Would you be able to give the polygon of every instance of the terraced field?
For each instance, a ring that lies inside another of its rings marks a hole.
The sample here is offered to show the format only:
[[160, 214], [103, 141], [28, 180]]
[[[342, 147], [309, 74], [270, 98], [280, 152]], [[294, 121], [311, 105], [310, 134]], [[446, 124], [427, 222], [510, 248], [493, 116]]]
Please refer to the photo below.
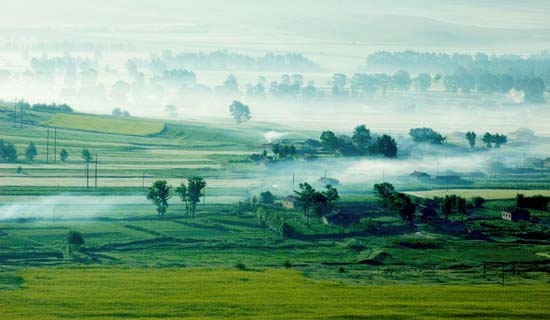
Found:
[[116, 134], [135, 135], [144, 136], [159, 133], [166, 127], [162, 121], [156, 121], [131, 118], [120, 118], [75, 114], [58, 113], [50, 119], [42, 123], [46, 126], [95, 132]]

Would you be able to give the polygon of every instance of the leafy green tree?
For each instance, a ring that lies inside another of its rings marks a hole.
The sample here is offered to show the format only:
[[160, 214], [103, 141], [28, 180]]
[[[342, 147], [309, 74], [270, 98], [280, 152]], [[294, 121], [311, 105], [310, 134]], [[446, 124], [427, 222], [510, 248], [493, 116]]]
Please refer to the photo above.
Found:
[[335, 151], [338, 147], [338, 139], [334, 133], [335, 132], [329, 131], [323, 131], [320, 137], [320, 141], [323, 147], [327, 150], [331, 151]]
[[492, 139], [496, 148], [500, 148], [502, 144], [506, 144], [507, 142], [507, 136], [502, 134], [496, 134], [492, 136]]
[[493, 136], [488, 132], [486, 132], [482, 138], [482, 142], [484, 142], [486, 144], [487, 148], [492, 148], [493, 138]]
[[270, 205], [274, 204], [275, 197], [274, 196], [270, 191], [265, 191], [260, 193], [260, 201], [261, 203], [266, 205]]
[[60, 158], [62, 162], [66, 162], [66, 159], [67, 161], [69, 155], [67, 151], [64, 149], [62, 149], [60, 153]]
[[401, 70], [397, 72], [392, 76], [392, 86], [398, 90], [404, 91], [409, 90], [412, 81], [410, 75], [407, 71]]
[[158, 180], [148, 189], [147, 199], [152, 201], [156, 205], [156, 209], [159, 220], [165, 214], [168, 207], [168, 201], [171, 197], [170, 192], [171, 187], [167, 185], [167, 182], [163, 180]]
[[447, 138], [443, 136], [431, 128], [427, 128], [425, 127], [423, 128], [414, 128], [410, 129], [409, 134], [415, 142], [424, 142], [434, 144], [442, 144], [446, 139]]
[[420, 73], [413, 81], [416, 90], [424, 92], [428, 91], [432, 83], [430, 75], [425, 73]]
[[306, 220], [308, 227], [310, 222], [310, 212], [316, 192], [312, 186], [306, 182], [299, 184], [299, 191], [295, 191], [296, 196], [298, 201], [301, 205], [305, 216], [306, 216]]
[[251, 119], [251, 115], [250, 110], [248, 106], [240, 102], [241, 101], [239, 101], [234, 100], [230, 106], [230, 113], [233, 118], [237, 124], [239, 124], [247, 121]]
[[414, 221], [414, 215], [416, 211], [416, 206], [408, 195], [401, 193], [395, 193], [390, 196], [391, 206], [397, 210], [402, 220], [407, 223], [412, 224]]
[[179, 196], [181, 201], [184, 202], [185, 206], [185, 211], [187, 216], [189, 216], [190, 211], [189, 200], [188, 189], [186, 184], [182, 183], [175, 189], [176, 194]]
[[25, 151], [25, 156], [27, 160], [32, 161], [33, 161], [37, 154], [37, 150], [33, 142], [30, 142]]
[[194, 218], [197, 206], [196, 204], [200, 202], [200, 198], [203, 194], [203, 190], [207, 184], [203, 178], [199, 177], [192, 177], [188, 179], [187, 189], [189, 200], [191, 207], [191, 213]]
[[471, 131], [468, 131], [465, 136], [471, 148], [474, 148], [475, 146], [477, 136], [475, 132]]
[[448, 217], [452, 214], [453, 208], [453, 199], [447, 195], [443, 198], [440, 205], [440, 209], [445, 218], [445, 220], [448, 220]]
[[387, 213], [387, 210], [391, 204], [393, 195], [395, 194], [395, 189], [393, 185], [389, 183], [385, 182], [377, 184], [375, 184], [373, 188], [374, 194], [377, 197], [379, 201], [383, 206], [385, 210], [385, 213]]
[[80, 232], [76, 231], [69, 231], [69, 232], [66, 237], [66, 239], [67, 247], [70, 254], [73, 250], [79, 250], [85, 243], [85, 241], [83, 237]]
[[466, 199], [461, 197], [457, 197], [456, 206], [457, 213], [460, 214], [463, 220], [467, 216], [468, 212]]
[[17, 151], [14, 144], [8, 142], [4, 142], [4, 140], [0, 139], [0, 156], [3, 161], [9, 162], [13, 162], [17, 161]]
[[386, 134], [381, 135], [383, 136], [378, 137], [375, 143], [370, 148], [373, 153], [377, 154], [381, 154], [385, 157], [393, 158], [397, 156], [397, 144], [393, 138]]
[[82, 151], [81, 155], [84, 161], [86, 162], [90, 162], [94, 159], [93, 158], [91, 154], [87, 148], [83, 148]]
[[368, 146], [372, 139], [370, 132], [370, 131], [364, 124], [356, 127], [352, 136], [352, 139], [355, 144], [360, 151], [366, 151]]

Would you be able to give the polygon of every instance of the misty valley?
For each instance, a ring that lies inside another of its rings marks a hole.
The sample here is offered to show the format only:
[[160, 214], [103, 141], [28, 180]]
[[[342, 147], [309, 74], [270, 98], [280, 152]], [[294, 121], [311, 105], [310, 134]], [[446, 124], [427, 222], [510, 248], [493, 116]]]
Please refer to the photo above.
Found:
[[389, 4], [344, 1], [260, 3], [246, 1], [230, 3], [178, 1], [103, 1], [91, 3], [56, 0], [47, 5], [37, 1], [0, 2], [0, 160], [0, 319], [526, 319], [550, 319], [550, 69], [548, 5], [534, 0], [520, 3], [399, 0]]

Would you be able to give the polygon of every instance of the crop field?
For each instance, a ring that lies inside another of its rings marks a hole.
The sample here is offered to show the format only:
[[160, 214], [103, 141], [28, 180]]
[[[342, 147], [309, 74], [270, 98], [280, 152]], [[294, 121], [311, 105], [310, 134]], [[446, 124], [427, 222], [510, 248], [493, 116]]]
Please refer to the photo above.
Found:
[[73, 114], [67, 114], [59, 113], [43, 124], [47, 126], [88, 131], [119, 134], [136, 135], [149, 135], [161, 132], [164, 128], [164, 123], [161, 121], [157, 121], [133, 119], [123, 119], [108, 117]]
[[272, 319], [462, 319], [545, 319], [550, 310], [547, 300], [550, 288], [544, 285], [507, 287], [491, 286], [357, 286], [310, 280], [293, 270], [267, 269], [240, 270], [225, 268], [166, 268], [162, 269], [106, 268], [45, 268], [41, 269], [24, 269], [13, 274], [14, 282], [20, 281], [18, 289], [0, 291], [0, 317], [6, 319], [50, 319], [73, 318], [99, 319], [114, 318], [153, 319], [178, 319], [182, 318], [205, 319], [253, 319], [264, 318], [266, 314]]
[[[372, 184], [362, 182], [338, 185], [341, 196], [337, 210], [351, 210], [363, 216], [361, 222], [345, 226], [329, 223], [314, 215], [309, 224], [300, 209], [286, 209], [276, 206], [267, 207], [267, 212], [286, 224], [291, 232], [287, 234], [266, 224], [253, 206], [241, 202], [269, 189], [281, 196], [292, 193], [294, 169], [253, 163], [248, 156], [268, 148], [266, 133], [276, 129], [296, 139], [311, 138], [311, 132], [260, 123], [240, 127], [228, 124], [125, 119], [82, 115], [56, 115], [29, 111], [34, 123], [14, 128], [0, 112], [0, 139], [13, 143], [21, 156], [13, 163], [0, 162], [0, 319], [53, 319], [70, 317], [96, 319], [126, 318], [175, 319], [183, 317], [202, 319], [214, 318], [257, 319], [267, 314], [280, 319], [349, 319], [456, 318], [513, 319], [522, 317], [543, 319], [548, 313], [549, 258], [546, 226], [550, 218], [547, 211], [532, 211], [540, 225], [518, 224], [501, 220], [501, 207], [511, 206], [516, 193], [548, 195], [548, 178], [537, 173], [531, 175], [472, 180], [471, 189], [430, 184], [422, 185], [409, 179], [397, 182], [396, 187], [409, 186], [415, 201], [449, 193], [467, 197], [482, 196], [488, 200], [484, 207], [471, 209], [467, 218], [452, 217], [455, 222], [462, 219], [466, 230], [480, 230], [480, 238], [467, 238], [467, 233], [450, 233], [430, 223], [403, 224], [397, 213], [387, 213], [372, 191]], [[147, 187], [160, 178], [175, 187], [192, 175], [203, 177], [208, 182], [195, 217], [189, 217], [179, 196], [173, 193], [165, 217], [157, 218], [154, 205], [146, 199]], [[76, 250], [68, 246], [66, 239], [69, 231], [78, 231], [86, 242]], [[297, 160], [296, 167], [312, 171], [315, 181], [323, 172], [315, 163]], [[39, 152], [33, 162], [24, 158], [24, 150], [32, 140]], [[87, 148], [95, 159], [89, 164], [90, 176], [86, 179], [82, 149]], [[127, 126], [109, 121], [130, 121], [135, 127], [121, 133], [107, 130]], [[348, 163], [338, 159], [339, 167], [326, 167], [331, 171], [345, 170]], [[55, 143], [44, 125], [57, 126]], [[64, 163], [58, 158], [61, 148], [70, 154]], [[296, 184], [307, 175], [297, 171]], [[94, 176], [97, 157], [97, 188]], [[41, 301], [30, 308], [29, 301]]]

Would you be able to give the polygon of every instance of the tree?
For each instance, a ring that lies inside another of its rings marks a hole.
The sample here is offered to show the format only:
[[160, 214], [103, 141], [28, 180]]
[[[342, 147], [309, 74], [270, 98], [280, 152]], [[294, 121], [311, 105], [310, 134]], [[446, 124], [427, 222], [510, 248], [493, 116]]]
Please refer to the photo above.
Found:
[[297, 197], [298, 202], [300, 203], [303, 209], [304, 214], [306, 217], [306, 222], [309, 227], [310, 220], [310, 211], [314, 198], [316, 191], [311, 185], [306, 182], [299, 184], [299, 191], [294, 191]]
[[379, 198], [379, 202], [384, 206], [385, 212], [386, 214], [388, 209], [391, 203], [392, 199], [392, 197], [395, 193], [395, 189], [393, 185], [389, 183], [385, 182], [384, 183], [376, 184], [374, 185], [373, 189], [375, 196]]
[[473, 148], [475, 147], [476, 139], [477, 136], [475, 132], [471, 131], [468, 131], [465, 136], [471, 148]]
[[81, 155], [84, 161], [86, 162], [90, 162], [94, 159], [93, 158], [91, 154], [88, 149], [84, 148], [82, 151]]
[[15, 162], [17, 159], [17, 151], [14, 144], [7, 142], [6, 144], [1, 138], [0, 140], [0, 157], [1, 157], [3, 161], [10, 162]]
[[66, 162], [66, 159], [67, 161], [69, 155], [67, 151], [64, 149], [62, 149], [60, 153], [60, 158], [62, 162]]
[[463, 220], [465, 220], [464, 219], [468, 213], [467, 204], [466, 199], [461, 197], [457, 197], [456, 206], [457, 213], [461, 215]]
[[320, 141], [323, 147], [327, 150], [335, 152], [338, 147], [338, 139], [334, 133], [335, 132], [329, 131], [323, 131], [320, 137]]
[[487, 148], [492, 148], [493, 137], [492, 136], [489, 132], [486, 132], [482, 138], [482, 142], [484, 142], [486, 144]]
[[500, 148], [501, 145], [507, 143], [507, 136], [502, 134], [498, 134], [498, 133], [494, 135], [493, 134], [492, 139], [494, 143], [496, 148]]
[[443, 198], [441, 202], [440, 209], [445, 218], [445, 220], [448, 220], [448, 218], [452, 212], [453, 206], [453, 199], [447, 195]]
[[396, 157], [398, 149], [397, 148], [397, 144], [394, 139], [390, 136], [386, 134], [381, 135], [383, 136], [378, 137], [375, 143], [371, 147], [371, 151], [376, 154], [381, 154], [385, 157], [387, 157], [391, 158]]
[[260, 192], [260, 201], [261, 203], [266, 205], [270, 205], [274, 204], [274, 196], [270, 191]]
[[27, 160], [31, 161], [35, 158], [37, 154], [37, 150], [33, 142], [30, 142], [25, 151], [25, 156]]
[[443, 136], [431, 128], [424, 127], [422, 128], [414, 128], [410, 129], [409, 134], [415, 142], [424, 142], [434, 144], [442, 144], [446, 139], [447, 138]]
[[402, 220], [407, 223], [412, 224], [414, 220], [414, 214], [416, 211], [416, 205], [414, 204], [409, 196], [403, 193], [395, 193], [390, 196], [391, 206], [395, 208], [398, 212]]
[[416, 90], [424, 92], [428, 91], [432, 83], [430, 75], [425, 73], [420, 73], [414, 80], [414, 85], [416, 89]]
[[80, 232], [76, 231], [69, 231], [69, 232], [66, 237], [66, 240], [69, 253], [70, 253], [74, 250], [78, 250], [81, 246], [85, 244], [85, 241]]
[[366, 151], [367, 148], [369, 144], [372, 139], [370, 132], [370, 131], [364, 124], [356, 127], [352, 136], [352, 139], [355, 144], [360, 151]]
[[233, 118], [237, 124], [247, 121], [251, 119], [251, 115], [249, 107], [240, 102], [235, 100], [230, 106], [230, 113]]
[[409, 90], [412, 81], [410, 76], [408, 72], [403, 70], [401, 70], [397, 72], [392, 76], [392, 84], [395, 89], [404, 91]]
[[179, 196], [181, 200], [181, 201], [185, 203], [185, 211], [187, 216], [189, 216], [189, 212], [190, 210], [189, 205], [189, 201], [188, 188], [187, 187], [184, 183], [180, 183], [182, 184], [176, 188], [175, 191]]
[[199, 177], [192, 177], [188, 179], [187, 189], [189, 200], [191, 207], [191, 211], [193, 218], [195, 215], [197, 205], [200, 201], [200, 198], [203, 194], [203, 190], [207, 184], [203, 178]]
[[341, 73], [337, 73], [332, 76], [331, 85], [332, 83], [332, 92], [333, 96], [343, 96], [347, 94], [345, 88], [347, 81], [347, 76]]
[[171, 187], [167, 185], [167, 182], [163, 180], [157, 180], [149, 189], [147, 196], [147, 199], [152, 201], [156, 205], [156, 209], [159, 220], [165, 214], [168, 207], [168, 201], [171, 197], [170, 192]]
[[122, 115], [122, 111], [121, 109], [117, 107], [118, 108], [114, 108], [112, 111], [112, 115], [116, 117], [120, 117]]

